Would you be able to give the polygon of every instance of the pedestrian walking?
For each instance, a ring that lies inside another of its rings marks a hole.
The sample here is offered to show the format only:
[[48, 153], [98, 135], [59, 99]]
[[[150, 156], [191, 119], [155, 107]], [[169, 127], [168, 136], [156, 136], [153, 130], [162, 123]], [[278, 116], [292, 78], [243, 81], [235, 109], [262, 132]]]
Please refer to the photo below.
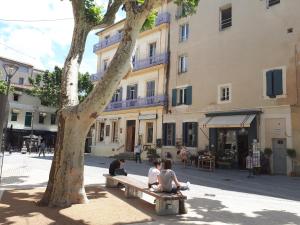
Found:
[[39, 158], [42, 152], [44, 157], [45, 157], [45, 153], [46, 145], [44, 141], [42, 141], [40, 147], [39, 154]]
[[139, 163], [142, 163], [141, 158], [142, 146], [139, 141], [138, 143], [134, 148], [135, 159], [136, 163], [139, 161]]

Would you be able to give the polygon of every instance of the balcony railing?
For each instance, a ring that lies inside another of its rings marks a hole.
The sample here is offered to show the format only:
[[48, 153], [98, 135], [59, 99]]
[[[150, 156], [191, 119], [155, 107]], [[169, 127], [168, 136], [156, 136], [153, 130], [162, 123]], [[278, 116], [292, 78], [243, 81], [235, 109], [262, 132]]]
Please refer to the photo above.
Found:
[[155, 55], [151, 57], [145, 59], [137, 60], [134, 62], [133, 63], [133, 71], [135, 71], [147, 68], [161, 64], [167, 64], [169, 59], [169, 54], [167, 53], [163, 53], [161, 54]]
[[[123, 36], [123, 33], [118, 33], [104, 40], [102, 40], [98, 43], [94, 45], [93, 50], [94, 53], [102, 49], [117, 43], [120, 42]], [[159, 14], [158, 15], [155, 22], [155, 26], [159, 26], [161, 24], [165, 23], [169, 23], [170, 21], [170, 15], [168, 12], [164, 12]]]
[[155, 25], [158, 26], [161, 24], [168, 23], [170, 23], [170, 14], [167, 12], [162, 13], [158, 14], [157, 19], [156, 17]]
[[154, 97], [136, 98], [138, 99], [126, 100], [117, 102], [113, 102], [109, 103], [105, 110], [106, 111], [112, 111], [129, 109], [145, 107], [158, 106], [162, 106], [166, 104], [166, 97], [164, 96], [152, 96]]
[[95, 74], [93, 74], [90, 76], [90, 80], [93, 82], [97, 81], [101, 78], [104, 73], [104, 71], [102, 71]]
[[102, 40], [98, 43], [94, 45], [93, 51], [94, 53], [99, 50], [107, 47], [117, 43], [120, 42], [123, 36], [123, 33], [118, 33], [106, 39]]
[[[154, 66], [162, 64], [168, 64], [169, 60], [169, 54], [167, 53], [161, 53], [163, 54], [154, 55], [153, 57], [145, 58], [147, 59], [137, 60], [132, 62], [133, 66], [133, 71], [136, 71]], [[102, 71], [102, 72], [91, 75], [90, 80], [93, 82], [98, 81], [100, 78], [104, 73], [104, 71]]]

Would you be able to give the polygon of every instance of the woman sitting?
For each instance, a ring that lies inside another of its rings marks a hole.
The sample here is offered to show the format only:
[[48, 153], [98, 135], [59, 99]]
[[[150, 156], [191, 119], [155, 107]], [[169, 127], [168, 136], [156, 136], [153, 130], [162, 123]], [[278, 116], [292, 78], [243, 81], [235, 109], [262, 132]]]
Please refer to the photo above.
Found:
[[160, 191], [170, 193], [177, 193], [178, 190], [187, 190], [189, 189], [188, 185], [182, 185], [178, 180], [175, 173], [172, 169], [172, 164], [171, 160], [167, 159], [164, 163], [164, 167], [161, 171], [158, 177], [158, 179]]
[[149, 169], [148, 176], [148, 184], [149, 188], [152, 188], [152, 186], [157, 186], [159, 184], [158, 181], [158, 177], [160, 173], [161, 167], [161, 162], [158, 158], [157, 160], [155, 160], [153, 164], [155, 165]]

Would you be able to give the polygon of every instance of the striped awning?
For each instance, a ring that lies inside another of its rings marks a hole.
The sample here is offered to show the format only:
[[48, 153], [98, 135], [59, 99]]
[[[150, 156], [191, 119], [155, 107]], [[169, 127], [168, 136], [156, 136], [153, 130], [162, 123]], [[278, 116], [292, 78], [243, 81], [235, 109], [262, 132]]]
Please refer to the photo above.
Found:
[[250, 115], [238, 115], [222, 116], [218, 116], [206, 117], [200, 122], [200, 126], [204, 128], [233, 128], [250, 127], [251, 125], [251, 123], [254, 119], [256, 115], [252, 114]]

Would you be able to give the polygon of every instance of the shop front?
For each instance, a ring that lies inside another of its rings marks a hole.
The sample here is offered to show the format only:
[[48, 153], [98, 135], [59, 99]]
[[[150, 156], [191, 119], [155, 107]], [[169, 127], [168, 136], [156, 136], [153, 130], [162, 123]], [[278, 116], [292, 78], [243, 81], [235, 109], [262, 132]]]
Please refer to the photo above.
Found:
[[220, 168], [225, 168], [246, 169], [246, 158], [252, 146], [254, 140], [257, 140], [257, 125], [258, 117], [260, 112], [254, 111], [249, 111], [245, 112], [238, 112], [216, 113], [211, 113], [207, 114], [201, 125], [204, 128], [209, 128], [209, 144], [210, 148], [214, 153], [216, 160], [216, 166]]

